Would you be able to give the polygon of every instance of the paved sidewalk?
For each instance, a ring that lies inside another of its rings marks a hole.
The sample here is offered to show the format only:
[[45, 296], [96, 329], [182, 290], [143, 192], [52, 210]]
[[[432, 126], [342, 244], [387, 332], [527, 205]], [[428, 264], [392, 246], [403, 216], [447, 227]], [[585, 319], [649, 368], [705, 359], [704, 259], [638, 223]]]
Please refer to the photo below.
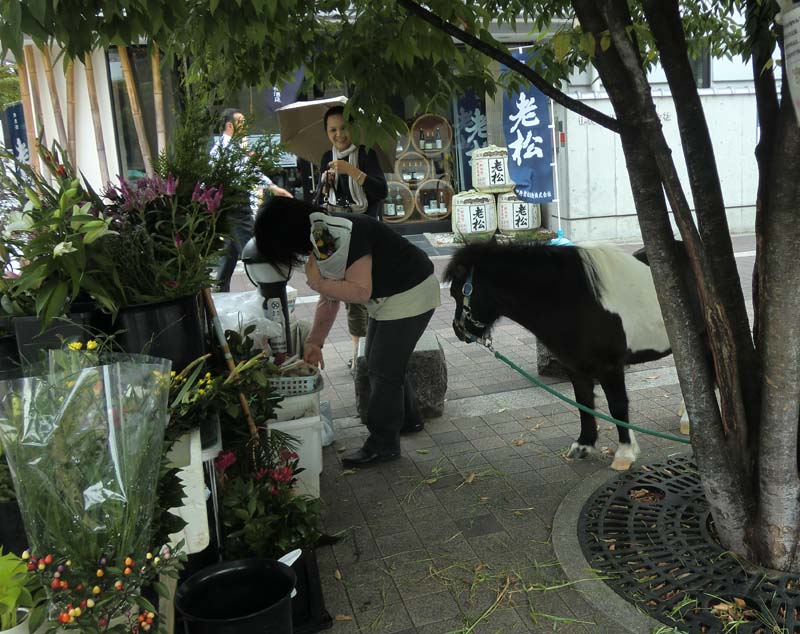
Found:
[[[450, 328], [454, 306], [447, 289], [442, 289], [442, 303], [430, 325], [445, 349], [449, 378], [445, 415], [427, 422], [424, 432], [403, 439], [403, 457], [398, 461], [356, 472], [343, 470], [338, 461], [342, 451], [359, 447], [366, 432], [356, 416], [353, 382], [345, 364], [352, 351], [342, 310], [326, 348], [325, 389], [321, 398], [331, 400], [336, 430], [336, 442], [325, 450], [321, 486], [326, 530], [343, 537], [337, 545], [318, 551], [326, 605], [335, 620], [332, 633], [483, 634], [514, 632], [620, 632], [620, 626], [583, 598], [557, 561], [551, 538], [554, 517], [564, 497], [585, 478], [602, 470], [612, 477], [609, 466], [618, 435], [611, 424], [600, 422], [599, 456], [583, 461], [569, 461], [561, 455], [579, 433], [578, 412], [538, 389], [484, 349], [458, 341]], [[671, 357], [657, 362], [631, 367], [628, 373], [631, 422], [645, 427], [678, 434], [680, 393]], [[535, 338], [518, 325], [503, 319], [494, 329], [494, 346], [529, 372], [536, 374]], [[688, 451], [686, 445], [639, 434], [642, 462]], [[754, 238], [745, 235], [733, 241], [749, 305]], [[314, 305], [300, 302], [295, 310], [298, 318], [309, 319]], [[310, 294], [299, 279], [292, 280], [302, 299]], [[598, 389], [597, 409], [608, 411], [602, 391]], [[437, 274], [446, 266], [447, 256], [435, 259]], [[571, 387], [566, 383], [555, 386], [569, 396]]]

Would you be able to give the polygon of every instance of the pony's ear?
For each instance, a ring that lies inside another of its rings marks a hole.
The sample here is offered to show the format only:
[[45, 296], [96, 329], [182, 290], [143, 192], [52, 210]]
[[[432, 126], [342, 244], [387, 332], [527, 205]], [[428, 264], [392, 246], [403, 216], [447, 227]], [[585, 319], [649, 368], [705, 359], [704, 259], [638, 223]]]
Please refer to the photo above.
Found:
[[451, 262], [446, 269], [444, 276], [445, 281], [466, 280], [469, 272], [467, 267], [463, 264]]

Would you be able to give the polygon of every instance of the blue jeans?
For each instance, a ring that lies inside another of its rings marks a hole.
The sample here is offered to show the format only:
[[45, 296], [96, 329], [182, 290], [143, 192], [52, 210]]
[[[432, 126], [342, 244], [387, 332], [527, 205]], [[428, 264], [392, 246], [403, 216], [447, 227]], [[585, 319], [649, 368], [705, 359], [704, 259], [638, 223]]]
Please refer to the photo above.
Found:
[[253, 236], [254, 221], [250, 207], [229, 211], [226, 219], [228, 234], [224, 239], [224, 247], [217, 266], [216, 282], [220, 292], [230, 292], [230, 282], [235, 270], [237, 262], [241, 256], [244, 247]]
[[419, 339], [425, 331], [434, 311], [430, 310], [420, 315], [408, 318], [386, 321], [369, 320], [365, 350], [370, 389], [366, 419], [370, 435], [364, 445], [365, 449], [382, 454], [400, 452], [400, 430], [405, 424], [412, 425], [422, 421], [414, 392], [406, 375], [409, 359]]

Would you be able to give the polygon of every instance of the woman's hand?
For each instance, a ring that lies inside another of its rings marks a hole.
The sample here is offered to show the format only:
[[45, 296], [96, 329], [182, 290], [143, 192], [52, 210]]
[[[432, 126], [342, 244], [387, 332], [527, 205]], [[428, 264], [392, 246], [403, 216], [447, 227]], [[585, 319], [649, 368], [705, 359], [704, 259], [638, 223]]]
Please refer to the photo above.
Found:
[[304, 353], [303, 357], [305, 362], [309, 364], [324, 370], [325, 365], [321, 346], [306, 341], [304, 345]]
[[345, 175], [355, 179], [357, 177], [361, 174], [361, 170], [351, 164], [346, 160], [339, 159], [330, 162], [328, 166], [330, 171], [335, 175], [337, 173]]
[[322, 277], [315, 257], [312, 255], [307, 260], [305, 264], [305, 271], [307, 278], [307, 285], [313, 290], [319, 292], [318, 285]]

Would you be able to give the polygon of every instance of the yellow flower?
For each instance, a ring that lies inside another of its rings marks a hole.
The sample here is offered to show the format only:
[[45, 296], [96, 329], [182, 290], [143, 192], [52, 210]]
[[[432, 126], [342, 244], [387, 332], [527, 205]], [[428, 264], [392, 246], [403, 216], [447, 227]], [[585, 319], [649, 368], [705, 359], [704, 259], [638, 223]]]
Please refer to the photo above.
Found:
[[68, 349], [73, 351], [77, 351], [82, 349], [82, 343], [80, 342], [71, 342], [67, 345]]
[[211, 373], [209, 372], [207, 372], [204, 376], [205, 379], [210, 380], [211, 378]]
[[98, 347], [98, 343], [94, 340], [89, 340], [86, 345], [87, 350], [94, 350]]
[[173, 377], [173, 379], [176, 375], [177, 374], [174, 370], [170, 372], [170, 377]]
[[205, 390], [201, 388], [197, 391], [198, 395], [202, 395], [205, 394]]

